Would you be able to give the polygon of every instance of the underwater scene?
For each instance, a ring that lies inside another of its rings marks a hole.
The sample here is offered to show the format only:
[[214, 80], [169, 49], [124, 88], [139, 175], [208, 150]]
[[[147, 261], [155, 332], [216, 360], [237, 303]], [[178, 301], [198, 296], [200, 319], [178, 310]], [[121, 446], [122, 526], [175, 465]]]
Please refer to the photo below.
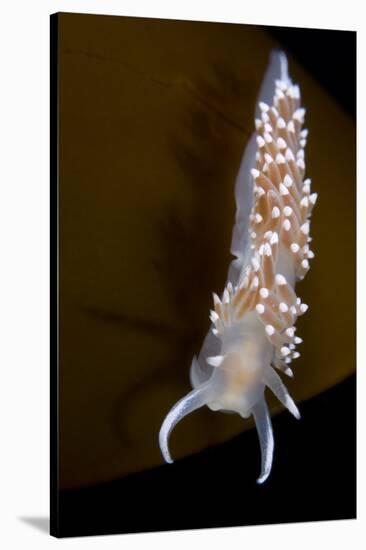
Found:
[[356, 119], [355, 115], [356, 41], [355, 32], [62, 13], [51, 16], [51, 95], [53, 150], [51, 174], [54, 261], [51, 357], [51, 534], [61, 537], [356, 518]]

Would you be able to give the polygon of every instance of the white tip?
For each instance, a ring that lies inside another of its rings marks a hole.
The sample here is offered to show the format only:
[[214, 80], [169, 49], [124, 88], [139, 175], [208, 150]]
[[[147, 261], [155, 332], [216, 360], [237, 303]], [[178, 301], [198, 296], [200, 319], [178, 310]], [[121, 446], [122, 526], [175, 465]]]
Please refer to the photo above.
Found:
[[286, 149], [287, 148], [287, 144], [285, 140], [283, 138], [279, 137], [277, 140], [277, 145], [280, 150]]
[[213, 310], [211, 310], [210, 313], [210, 318], [213, 323], [214, 323], [219, 319], [219, 315]]
[[294, 133], [295, 133], [295, 129], [294, 122], [291, 120], [290, 120], [287, 125], [287, 128], [289, 132]]
[[302, 124], [304, 120], [305, 113], [305, 109], [303, 108], [299, 108], [294, 112], [292, 118], [300, 122]]
[[267, 112], [269, 110], [269, 106], [267, 104], [263, 102], [259, 102], [259, 107], [262, 112]]
[[282, 129], [286, 127], [286, 125], [285, 120], [281, 117], [279, 117], [277, 121], [277, 127], [280, 129]]
[[255, 119], [255, 124], [256, 130], [260, 130], [262, 128], [263, 124], [261, 120], [259, 119]]
[[279, 164], [285, 164], [286, 160], [285, 162], [285, 157], [280, 153], [278, 153], [275, 158], [276, 163]]
[[308, 310], [309, 306], [307, 304], [303, 303], [300, 305], [300, 309], [301, 313], [305, 313]]
[[257, 258], [256, 257], [252, 257], [251, 260], [252, 265], [255, 272], [257, 272], [260, 268], [260, 264]]
[[301, 344], [303, 341], [303, 339], [299, 337], [296, 336], [294, 339], [295, 344]]
[[285, 153], [285, 157], [287, 161], [291, 161], [295, 160], [295, 158], [290, 148], [287, 148], [287, 149]]
[[276, 205], [274, 208], [273, 206], [272, 213], [272, 218], [274, 218], [274, 219], [279, 217], [280, 215], [280, 211], [278, 207]]
[[280, 286], [286, 285], [287, 283], [286, 279], [285, 278], [282, 274], [276, 274], [275, 279], [276, 284]]
[[295, 359], [296, 359], [300, 357], [300, 353], [296, 351], [297, 352], [294, 352], [292, 356], [294, 360]]
[[315, 206], [315, 204], [317, 200], [318, 194], [316, 193], [314, 193], [309, 196], [309, 200], [313, 206], [314, 204]]
[[285, 91], [287, 89], [287, 85], [284, 81], [278, 80], [276, 80], [275, 83], [276, 87], [283, 91]]
[[267, 153], [265, 153], [264, 156], [265, 160], [268, 165], [272, 163], [273, 161], [273, 160], [272, 156]]
[[301, 263], [301, 265], [303, 268], [304, 269], [309, 269], [309, 263], [307, 259], [303, 259]]
[[258, 287], [259, 285], [259, 279], [256, 275], [253, 279], [251, 287], [253, 288], [251, 289], [254, 289]]
[[284, 178], [284, 182], [283, 182], [286, 187], [289, 188], [292, 186], [293, 182], [293, 181], [290, 175], [288, 174], [286, 174]]
[[224, 356], [220, 355], [216, 356], [207, 357], [206, 362], [210, 365], [214, 367], [219, 367], [222, 363], [224, 359]]
[[230, 302], [230, 298], [228, 290], [225, 288], [223, 295], [223, 302], [224, 304], [228, 304]]
[[278, 244], [279, 241], [278, 234], [277, 232], [274, 232], [271, 237], [270, 240], [270, 244], [273, 245]]
[[282, 313], [286, 313], [288, 310], [289, 309], [286, 303], [285, 302], [281, 302], [279, 305], [279, 309]]
[[306, 208], [309, 206], [309, 200], [307, 196], [306, 196], [302, 198], [300, 202], [300, 206]]
[[270, 256], [272, 255], [272, 251], [271, 247], [269, 243], [265, 243], [264, 246], [264, 253], [266, 256]]
[[286, 186], [282, 183], [280, 183], [279, 190], [280, 190], [280, 194], [284, 196], [289, 194], [289, 192]]
[[291, 313], [295, 316], [297, 313], [296, 307], [292, 305], [290, 308]]
[[269, 290], [267, 288], [263, 287], [262, 287], [259, 292], [261, 297], [264, 299], [268, 298], [269, 294]]
[[303, 159], [302, 158], [298, 158], [296, 161], [296, 165], [302, 170], [305, 170], [305, 163]]
[[255, 216], [255, 223], [258, 224], [262, 222], [263, 221], [263, 217], [258, 213], [256, 213]]
[[257, 136], [256, 140], [257, 142], [258, 147], [261, 148], [265, 146], [265, 142], [263, 138], [261, 137], [263, 136]]
[[273, 140], [271, 135], [269, 134], [271, 133], [265, 132], [264, 134], [264, 138], [266, 142], [267, 143], [271, 143]]
[[284, 220], [282, 225], [285, 231], [289, 231], [291, 228], [291, 224], [290, 220], [286, 219]]
[[264, 305], [259, 303], [259, 304], [256, 305], [256, 310], [258, 314], [262, 315], [264, 313], [265, 309]]
[[309, 222], [305, 222], [305, 223], [301, 225], [300, 229], [301, 231], [304, 235], [308, 235], [309, 233]]
[[284, 215], [287, 217], [291, 216], [293, 211], [291, 207], [289, 206], [285, 206], [284, 209]]
[[290, 349], [288, 347], [284, 346], [282, 347], [281, 348], [281, 354], [285, 357], [290, 354]]
[[291, 88], [291, 93], [293, 98], [296, 99], [300, 99], [300, 89], [298, 85], [293, 85]]
[[288, 368], [285, 369], [284, 373], [288, 376], [292, 378], [293, 378], [294, 375], [292, 369], [288, 367]]
[[258, 178], [260, 174], [260, 172], [256, 169], [254, 168], [250, 170], [251, 174], [254, 179], [254, 180]]
[[299, 251], [300, 247], [297, 243], [292, 243], [290, 246], [291, 251], [295, 254]]
[[268, 335], [271, 336], [275, 333], [275, 330], [273, 326], [271, 325], [266, 325], [265, 330]]
[[293, 338], [295, 331], [294, 327], [291, 327], [287, 328], [285, 332], [287, 333], [285, 334], [291, 338]]
[[214, 305], [218, 305], [222, 303], [221, 302], [217, 294], [215, 293], [211, 294], [213, 295]]
[[273, 129], [270, 123], [266, 122], [268, 123], [265, 123], [264, 127], [264, 131], [267, 133], [269, 133], [273, 132]]
[[305, 140], [308, 136], [308, 132], [309, 133], [308, 129], [303, 129], [302, 131], [301, 129], [300, 136], [301, 138], [305, 138]]

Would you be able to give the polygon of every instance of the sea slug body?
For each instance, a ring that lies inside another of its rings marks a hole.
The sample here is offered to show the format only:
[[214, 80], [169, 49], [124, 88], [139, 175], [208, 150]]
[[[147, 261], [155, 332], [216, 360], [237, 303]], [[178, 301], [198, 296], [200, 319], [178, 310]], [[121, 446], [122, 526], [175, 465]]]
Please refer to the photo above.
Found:
[[213, 308], [210, 313], [211, 326], [198, 358], [193, 358], [190, 373], [193, 390], [173, 406], [163, 422], [159, 436], [160, 447], [165, 461], [172, 462], [168, 447], [169, 434], [179, 420], [205, 404], [213, 411], [224, 410], [238, 412], [244, 419], [253, 415], [258, 433], [261, 450], [261, 472], [257, 482], [263, 483], [271, 473], [274, 444], [271, 420], [265, 398], [265, 388], [269, 387], [278, 399], [296, 418], [300, 418], [299, 411], [276, 370], [293, 377], [290, 363], [300, 355], [295, 347], [303, 341], [296, 334], [296, 321], [308, 308], [295, 293], [295, 283], [306, 276], [314, 255], [310, 248], [310, 217], [318, 195], [311, 192], [311, 179], [305, 179], [305, 149], [308, 131], [302, 128], [305, 112], [301, 105], [299, 86], [293, 84], [288, 74], [288, 63], [284, 53], [274, 50], [260, 90], [255, 125], [256, 131], [250, 139], [243, 157], [235, 187], [237, 209], [231, 248], [234, 259], [229, 268], [228, 278], [221, 298], [213, 293]]

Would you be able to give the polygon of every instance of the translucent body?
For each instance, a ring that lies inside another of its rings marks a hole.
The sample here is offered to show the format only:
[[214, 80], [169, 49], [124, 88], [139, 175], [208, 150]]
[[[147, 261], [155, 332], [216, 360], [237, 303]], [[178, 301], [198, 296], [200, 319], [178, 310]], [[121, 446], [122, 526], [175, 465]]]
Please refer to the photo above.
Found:
[[294, 335], [296, 318], [308, 309], [294, 293], [295, 281], [304, 277], [309, 267], [309, 217], [317, 196], [309, 195], [310, 183], [303, 181], [304, 169], [304, 147], [306, 143], [301, 128], [304, 110], [300, 108], [299, 87], [293, 86], [287, 72], [287, 59], [282, 52], [273, 52], [259, 95], [257, 113], [262, 110], [261, 119], [257, 119], [258, 134], [251, 137], [242, 160], [235, 187], [235, 193], [237, 210], [230, 252], [235, 256], [229, 268], [228, 276], [222, 297], [214, 296], [214, 309], [210, 316], [212, 324], [198, 356], [193, 359], [190, 371], [190, 377], [193, 390], [173, 407], [164, 421], [159, 434], [160, 447], [166, 462], [172, 462], [168, 447], [169, 434], [178, 421], [197, 408], [206, 405], [212, 410], [236, 412], [244, 418], [254, 416], [261, 448], [261, 474], [257, 481], [261, 483], [267, 478], [271, 470], [274, 445], [271, 421], [264, 395], [266, 385], [297, 419], [301, 415], [273, 366], [292, 377], [292, 373], [287, 364], [299, 355], [294, 349], [300, 339]]

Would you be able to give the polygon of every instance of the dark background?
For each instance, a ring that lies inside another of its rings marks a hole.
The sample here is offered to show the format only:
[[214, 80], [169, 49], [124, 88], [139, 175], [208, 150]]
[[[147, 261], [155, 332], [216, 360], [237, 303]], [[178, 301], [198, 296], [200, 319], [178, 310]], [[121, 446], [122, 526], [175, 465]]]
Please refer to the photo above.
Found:
[[[289, 414], [283, 413], [276, 417], [274, 424], [275, 446], [285, 451], [279, 456], [275, 451], [272, 473], [262, 486], [256, 484], [255, 477], [259, 472], [260, 457], [256, 431], [251, 430], [224, 444], [168, 465], [91, 488], [65, 491], [60, 494], [60, 530], [63, 536], [73, 536], [129, 532], [155, 531], [311, 521], [349, 519], [356, 516], [356, 467], [355, 444], [356, 432], [355, 409], [355, 375], [313, 399], [301, 404], [302, 421], [296, 423]], [[258, 455], [244, 452], [258, 446]]]
[[[297, 423], [286, 413], [279, 414], [274, 424], [276, 447], [287, 450], [280, 455], [275, 453], [272, 475], [262, 487], [255, 484], [255, 475], [259, 473], [259, 450], [256, 431], [251, 430], [226, 443], [177, 462], [90, 488], [60, 491], [59, 500], [52, 498], [51, 529], [56, 536], [72, 536], [229, 526], [354, 518], [356, 514], [356, 377], [352, 376], [337, 386], [302, 404], [302, 421]], [[301, 29], [267, 28], [269, 32], [313, 75], [351, 116], [355, 119], [355, 98], [356, 33]], [[53, 195], [51, 201], [52, 228], [51, 237], [55, 238], [56, 203]], [[57, 26], [55, 19], [51, 23], [53, 55], [57, 39]], [[51, 73], [52, 103], [55, 108], [56, 95], [55, 75]], [[51, 335], [52, 361], [56, 360], [57, 349], [53, 331]], [[51, 257], [51, 275], [55, 283], [56, 269], [54, 253]], [[245, 456], [245, 449], [258, 447], [258, 455]], [[55, 171], [55, 141], [51, 142], [51, 160]], [[55, 312], [55, 284], [51, 298], [51, 314]], [[51, 442], [54, 449], [58, 443], [53, 430]], [[56, 483], [55, 471], [52, 475], [53, 491]], [[59, 522], [55, 521], [55, 511], [59, 510]], [[51, 414], [56, 415], [55, 403]], [[53, 112], [53, 128], [56, 123]]]
[[332, 95], [343, 109], [356, 119], [356, 32], [331, 31], [312, 29], [309, 35], [309, 29], [273, 27], [268, 27], [269, 32], [282, 44], [315, 79], [324, 86], [328, 93]]

